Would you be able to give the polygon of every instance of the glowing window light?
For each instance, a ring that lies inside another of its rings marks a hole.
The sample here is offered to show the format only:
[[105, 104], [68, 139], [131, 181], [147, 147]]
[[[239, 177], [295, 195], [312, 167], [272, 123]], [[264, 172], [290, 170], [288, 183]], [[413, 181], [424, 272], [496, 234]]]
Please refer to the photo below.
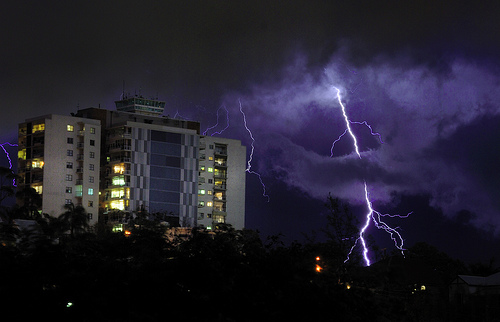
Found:
[[125, 208], [124, 204], [124, 200], [115, 200], [110, 203], [110, 208], [113, 209], [124, 210]]
[[45, 124], [43, 123], [39, 124], [34, 124], [32, 130], [33, 133], [41, 131], [44, 131], [45, 129]]

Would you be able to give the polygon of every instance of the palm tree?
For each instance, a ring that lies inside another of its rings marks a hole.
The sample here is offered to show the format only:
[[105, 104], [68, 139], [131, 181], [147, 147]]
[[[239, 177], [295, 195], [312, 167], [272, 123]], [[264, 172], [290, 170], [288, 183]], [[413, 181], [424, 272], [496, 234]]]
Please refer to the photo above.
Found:
[[33, 188], [29, 186], [25, 186], [22, 190], [16, 192], [16, 196], [19, 200], [23, 200], [23, 205], [19, 209], [20, 213], [19, 216], [23, 216], [24, 218], [31, 219], [35, 219], [37, 214], [39, 214], [39, 210], [42, 204], [42, 196]]
[[59, 217], [62, 222], [65, 223], [66, 227], [70, 229], [70, 236], [73, 237], [76, 233], [85, 231], [89, 226], [88, 220], [88, 216], [83, 206], [79, 205], [76, 206], [72, 203], [64, 205], [64, 209], [67, 210]]

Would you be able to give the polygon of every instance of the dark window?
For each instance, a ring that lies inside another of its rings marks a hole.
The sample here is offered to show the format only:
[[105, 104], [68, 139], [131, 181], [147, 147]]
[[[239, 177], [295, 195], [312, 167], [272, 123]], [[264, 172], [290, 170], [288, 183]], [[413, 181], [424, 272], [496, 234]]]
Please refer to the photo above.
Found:
[[68, 136], [67, 141], [68, 144], [73, 144], [73, 138], [69, 138]]

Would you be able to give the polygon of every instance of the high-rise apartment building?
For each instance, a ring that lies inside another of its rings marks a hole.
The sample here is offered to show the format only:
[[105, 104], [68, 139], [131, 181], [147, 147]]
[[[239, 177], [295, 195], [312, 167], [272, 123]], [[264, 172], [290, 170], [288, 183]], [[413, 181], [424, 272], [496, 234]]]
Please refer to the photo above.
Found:
[[[101, 126], [99, 121], [77, 117], [54, 115], [47, 115], [36, 118], [28, 119], [19, 125], [18, 156], [18, 173], [20, 177], [17, 182], [18, 190], [22, 190], [26, 187], [34, 188], [42, 197], [42, 212], [56, 217], [63, 213], [65, 204], [82, 205], [87, 211], [91, 225], [98, 221], [99, 197], [99, 169], [101, 134]], [[20, 199], [18, 203], [23, 204], [26, 200]]]
[[[116, 101], [116, 111], [97, 108], [80, 109], [74, 117], [54, 116], [42, 117], [20, 124], [19, 168], [27, 169], [26, 164], [35, 164], [38, 160], [32, 152], [40, 150], [30, 142], [41, 134], [33, 134], [38, 124], [45, 124], [44, 134], [58, 137], [45, 146], [43, 171], [63, 172], [62, 162], [73, 162], [73, 171], [67, 171], [60, 181], [57, 176], [43, 175], [43, 191], [34, 171], [23, 171], [24, 182], [34, 187], [43, 195], [42, 211], [46, 212], [57, 201], [48, 195], [63, 188], [63, 202], [81, 204], [88, 209], [91, 204], [93, 221], [97, 220], [97, 206], [102, 220], [120, 224], [141, 213], [157, 214], [173, 225], [211, 228], [218, 223], [228, 223], [239, 229], [244, 228], [245, 210], [245, 172], [246, 148], [237, 140], [200, 136], [200, 124], [196, 122], [162, 117], [166, 102], [136, 96]], [[75, 146], [73, 160], [69, 161], [70, 138]], [[74, 186], [62, 184], [69, 178], [73, 178]], [[73, 128], [74, 136], [67, 134], [70, 124]], [[89, 170], [94, 172], [93, 181], [91, 187]], [[58, 123], [56, 131], [53, 127], [54, 119]]]
[[207, 228], [212, 227], [218, 223], [224, 223], [231, 224], [235, 229], [240, 229], [244, 228], [245, 211], [245, 175], [246, 147], [241, 145], [241, 141], [209, 136], [203, 136], [200, 138], [198, 205], [198, 225]]

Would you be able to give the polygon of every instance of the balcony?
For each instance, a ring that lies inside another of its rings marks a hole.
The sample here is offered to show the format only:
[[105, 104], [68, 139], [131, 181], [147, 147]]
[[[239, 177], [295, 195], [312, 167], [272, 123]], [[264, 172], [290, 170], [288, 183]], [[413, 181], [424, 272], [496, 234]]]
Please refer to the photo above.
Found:
[[84, 130], [79, 130], [77, 134], [79, 136], [84, 136], [85, 132]]
[[131, 158], [129, 157], [115, 157], [110, 159], [109, 163], [124, 162], [131, 162]]
[[222, 216], [226, 217], [227, 216], [227, 212], [225, 210], [223, 211], [214, 209], [212, 212], [212, 216]]
[[215, 156], [216, 155], [220, 155], [225, 156], [227, 155], [227, 149], [221, 149], [216, 147], [214, 151]]
[[83, 167], [78, 167], [76, 170], [77, 173], [83, 173]]
[[84, 147], [84, 142], [78, 142], [77, 144], [77, 148], [81, 148], [80, 149]]
[[131, 145], [121, 144], [111, 144], [107, 146], [107, 151], [109, 152], [118, 151], [131, 150]]
[[82, 154], [78, 154], [77, 157], [77, 161], [83, 161], [84, 159], [84, 155]]

